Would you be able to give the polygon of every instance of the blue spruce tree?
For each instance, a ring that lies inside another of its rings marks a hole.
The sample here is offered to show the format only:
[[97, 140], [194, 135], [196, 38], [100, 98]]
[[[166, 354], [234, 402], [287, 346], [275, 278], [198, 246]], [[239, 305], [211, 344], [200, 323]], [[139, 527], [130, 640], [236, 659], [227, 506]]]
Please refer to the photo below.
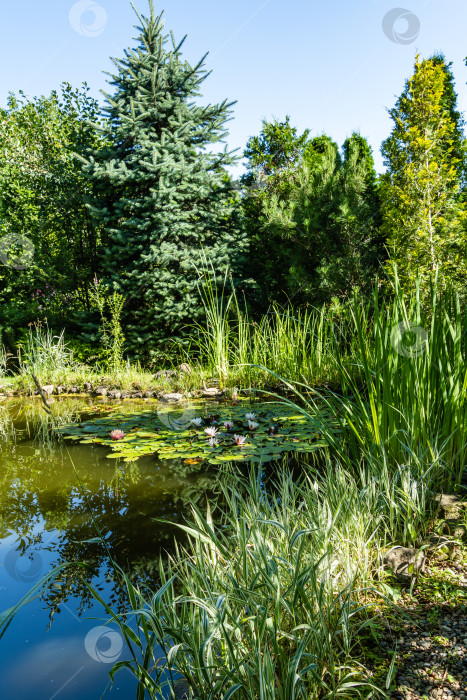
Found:
[[149, 18], [136, 13], [140, 22], [137, 47], [124, 51], [124, 59], [113, 60], [118, 72], [108, 77], [113, 93], [104, 92], [106, 100], [106, 146], [88, 155], [83, 167], [93, 182], [96, 198], [90, 205], [93, 216], [104, 227], [106, 239], [103, 263], [106, 285], [125, 296], [124, 318], [126, 347], [134, 358], [160, 360], [173, 353], [174, 342], [186, 342], [188, 324], [201, 318], [203, 311], [197, 284], [205, 255], [219, 275], [219, 281], [224, 278], [225, 270], [238, 266], [246, 244], [235, 209], [236, 195], [224, 168], [237, 160], [224, 144], [215, 149], [207, 147], [223, 141], [226, 135], [225, 124], [230, 118], [232, 102], [202, 106], [196, 100], [200, 95], [200, 87], [208, 74], [204, 67], [205, 55], [194, 68], [181, 57], [183, 39], [177, 46], [172, 35], [164, 35], [162, 15], [156, 16], [151, 0]]

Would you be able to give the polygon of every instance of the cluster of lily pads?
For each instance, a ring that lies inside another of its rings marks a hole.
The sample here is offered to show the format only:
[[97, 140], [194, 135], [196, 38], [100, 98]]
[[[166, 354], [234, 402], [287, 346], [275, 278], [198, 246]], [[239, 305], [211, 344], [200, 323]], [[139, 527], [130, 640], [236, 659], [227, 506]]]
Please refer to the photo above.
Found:
[[127, 462], [131, 462], [145, 455], [156, 454], [162, 459], [182, 458], [193, 463], [207, 461], [212, 464], [233, 461], [265, 462], [277, 459], [285, 452], [311, 452], [326, 446], [319, 430], [323, 420], [328, 420], [325, 415], [307, 416], [292, 407], [277, 403], [254, 404], [254, 410], [247, 411], [236, 404], [217, 406], [209, 412], [205, 410], [198, 413], [194, 408], [185, 408], [181, 411], [169, 408], [129, 415], [115, 413], [110, 416], [82, 423], [62, 427], [58, 429], [66, 437], [86, 444], [95, 443], [110, 447], [112, 451], [107, 457], [116, 458], [120, 457]]

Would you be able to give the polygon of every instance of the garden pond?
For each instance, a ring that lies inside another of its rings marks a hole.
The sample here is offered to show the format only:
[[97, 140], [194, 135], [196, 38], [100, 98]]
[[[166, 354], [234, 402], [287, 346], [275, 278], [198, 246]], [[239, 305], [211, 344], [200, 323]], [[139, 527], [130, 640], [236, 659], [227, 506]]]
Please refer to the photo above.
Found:
[[216, 475], [226, 462], [276, 461], [284, 452], [311, 452], [322, 446], [317, 425], [287, 406], [237, 403], [220, 405], [186, 404], [180, 409], [151, 400], [112, 402], [112, 406], [89, 398], [52, 398], [50, 417], [45, 412], [38, 397], [2, 400], [0, 409], [0, 612], [16, 604], [54, 565], [69, 563], [45, 595], [38, 596], [21, 609], [0, 640], [1, 697], [7, 700], [73, 700], [84, 697], [97, 700], [106, 690], [106, 697], [134, 698], [135, 680], [126, 670], [118, 674], [111, 690], [108, 673], [112, 665], [126, 651], [118, 632], [100, 628], [107, 616], [103, 608], [95, 603], [85, 583], [91, 583], [115, 610], [124, 611], [127, 607], [124, 593], [113, 579], [112, 569], [102, 543], [97, 540], [96, 522], [115, 561], [136, 580], [156, 586], [159, 558], [172, 548], [174, 537], [184, 539], [176, 524], [189, 517], [191, 504], [198, 502], [204, 510], [206, 497], [217, 497]]

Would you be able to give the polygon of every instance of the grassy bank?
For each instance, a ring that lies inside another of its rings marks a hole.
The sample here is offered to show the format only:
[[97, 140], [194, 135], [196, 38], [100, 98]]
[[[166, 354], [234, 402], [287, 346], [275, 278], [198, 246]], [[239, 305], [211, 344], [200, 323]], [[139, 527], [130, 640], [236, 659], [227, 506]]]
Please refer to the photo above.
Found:
[[[161, 387], [168, 390], [190, 391], [214, 380], [223, 388], [261, 389], [281, 386], [281, 380], [261, 368], [271, 368], [278, 376], [306, 383], [310, 386], [339, 385], [339, 362], [345, 364], [349, 372], [358, 371], [355, 360], [357, 339], [353, 332], [352, 310], [349, 305], [342, 306], [337, 302], [320, 310], [312, 309], [296, 310], [290, 307], [273, 307], [260, 319], [252, 320], [234, 292], [228, 293], [227, 287], [220, 289], [212, 283], [213, 276], [207, 273], [200, 290], [205, 309], [205, 323], [186, 329], [190, 336], [189, 350], [180, 348], [174, 355], [172, 365], [148, 369], [118, 357], [117, 349], [113, 352], [106, 335], [106, 348], [100, 348], [99, 356], [108, 353], [114, 360], [87, 363], [77, 360], [63, 330], [55, 332], [47, 328], [32, 327], [18, 346], [14, 358], [3, 353], [0, 359], [0, 386], [9, 391], [27, 391], [35, 389], [30, 373], [35, 374], [43, 385], [83, 386], [85, 382], [102, 384], [129, 391], [135, 384], [143, 390]], [[365, 323], [371, 324], [368, 307], [362, 302], [360, 311], [364, 316]], [[183, 362], [191, 367], [190, 373], [177, 373], [177, 369]], [[161, 381], [160, 371], [174, 374]]]
[[203, 384], [207, 377], [205, 373], [199, 365], [189, 366], [189, 372], [177, 371], [177, 365], [159, 373], [142, 367], [127, 360], [117, 364], [104, 362], [89, 364], [76, 360], [73, 352], [69, 346], [63, 330], [57, 334], [49, 329], [35, 328], [29, 330], [25, 341], [18, 347], [16, 356], [7, 356], [4, 350], [0, 364], [0, 391], [8, 393], [20, 393], [29, 394], [35, 392], [36, 388], [33, 375], [37, 377], [42, 386], [60, 387], [62, 391], [53, 393], [67, 393], [67, 389], [73, 388], [72, 393], [85, 393], [84, 384], [91, 384], [94, 388], [104, 386], [110, 389], [168, 392], [173, 391], [189, 391]]

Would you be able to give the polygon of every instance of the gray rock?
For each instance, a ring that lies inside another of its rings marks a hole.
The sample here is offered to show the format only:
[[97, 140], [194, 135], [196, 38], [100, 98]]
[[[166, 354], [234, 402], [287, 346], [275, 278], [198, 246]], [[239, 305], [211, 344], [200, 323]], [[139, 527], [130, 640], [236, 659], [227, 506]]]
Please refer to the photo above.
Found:
[[151, 398], [155, 396], [156, 392], [152, 390], [151, 390], [143, 392], [143, 397], [146, 398]]
[[201, 393], [203, 398], [209, 398], [218, 397], [224, 392], [222, 392], [216, 387], [211, 387], [209, 388], [204, 388]]
[[186, 363], [181, 363], [178, 367], [178, 369], [181, 374], [185, 374], [189, 375], [192, 374], [193, 370], [190, 364]]
[[106, 387], [102, 386], [98, 386], [94, 391], [95, 394], [99, 396], [103, 396], [103, 397], [107, 396], [108, 391]]
[[119, 390], [115, 390], [115, 389], [108, 392], [108, 398], [113, 399], [120, 399], [122, 395], [122, 392]]
[[84, 391], [88, 393], [91, 393], [93, 389], [93, 386], [91, 382], [85, 382], [84, 385]]
[[41, 386], [42, 392], [47, 396], [51, 396], [53, 393], [55, 388], [54, 385], [44, 385], [46, 386]]
[[455, 519], [461, 516], [463, 511], [467, 508], [467, 501], [463, 500], [459, 495], [453, 494], [437, 494], [435, 499], [438, 505], [441, 516], [447, 519]]
[[66, 391], [66, 387], [62, 385], [58, 385], [56, 388], [56, 393], [59, 395], [65, 392]]
[[394, 575], [402, 580], [410, 579], [419, 572], [423, 573], [425, 566], [425, 556], [422, 551], [415, 549], [398, 546], [391, 549], [384, 557], [384, 564], [393, 571]]
[[160, 398], [161, 401], [166, 402], [177, 402], [183, 399], [183, 395], [179, 393], [169, 393], [167, 394], [163, 394]]
[[176, 375], [176, 371], [174, 370], [160, 370], [155, 373], [155, 378], [160, 379], [165, 379], [170, 377]]
[[443, 532], [453, 538], [458, 539], [463, 541], [467, 541], [467, 528], [464, 523], [460, 520], [446, 520], [443, 526]]
[[79, 388], [76, 386], [69, 386], [66, 393], [71, 394], [79, 394]]

